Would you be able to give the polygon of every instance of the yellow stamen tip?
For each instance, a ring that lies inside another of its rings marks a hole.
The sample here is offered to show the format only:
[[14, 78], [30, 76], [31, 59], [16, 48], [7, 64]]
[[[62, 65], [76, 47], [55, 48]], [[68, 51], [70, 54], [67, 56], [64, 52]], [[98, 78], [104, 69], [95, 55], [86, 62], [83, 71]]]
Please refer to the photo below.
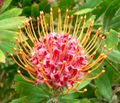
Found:
[[61, 11], [59, 7], [58, 12], [59, 14]]
[[107, 58], [107, 55], [104, 55], [104, 58]]
[[68, 7], [66, 10], [66, 13], [68, 13]]
[[29, 21], [32, 21], [32, 19], [33, 18], [29, 17]]
[[37, 20], [39, 20], [39, 17], [37, 17]]
[[21, 29], [19, 25], [18, 28], [19, 31]]
[[21, 71], [19, 70], [16, 71], [20, 74], [21, 74]]
[[109, 48], [108, 51], [110, 52], [112, 49], [113, 48]]
[[105, 44], [104, 47], [105, 48], [108, 46]]
[[87, 92], [87, 89], [85, 87], [84, 92]]
[[81, 67], [79, 70], [80, 71], [82, 71]]
[[89, 75], [92, 71], [88, 71]]
[[44, 81], [48, 80], [45, 78], [44, 78], [43, 77]]
[[100, 71], [103, 73], [105, 73], [105, 70]]
[[68, 62], [64, 61], [62, 62], [65, 64]]
[[24, 55], [23, 54], [20, 50], [20, 55]]
[[17, 35], [19, 35], [19, 32], [16, 32]]
[[72, 14], [71, 19], [73, 19], [73, 15]]
[[13, 56], [13, 54], [9, 54], [12, 56]]
[[26, 68], [29, 66], [25, 65]]
[[83, 16], [81, 16], [80, 19], [81, 21], [83, 18]]
[[40, 63], [41, 64], [43, 64], [42, 60]]
[[101, 27], [99, 27], [98, 30], [99, 32], [101, 29]]
[[102, 39], [103, 41], [105, 38], [105, 36], [103, 36]]
[[103, 57], [106, 55], [103, 53], [101, 53], [100, 56]]
[[44, 14], [44, 12], [42, 11], [40, 11], [40, 15], [43, 16]]
[[27, 28], [29, 25], [29, 23], [27, 21], [25, 25]]
[[18, 49], [14, 48], [15, 51]]
[[69, 16], [66, 17], [69, 19]]
[[95, 25], [94, 24], [94, 20], [91, 20], [91, 26]]
[[23, 49], [20, 49], [21, 52], [23, 52]]

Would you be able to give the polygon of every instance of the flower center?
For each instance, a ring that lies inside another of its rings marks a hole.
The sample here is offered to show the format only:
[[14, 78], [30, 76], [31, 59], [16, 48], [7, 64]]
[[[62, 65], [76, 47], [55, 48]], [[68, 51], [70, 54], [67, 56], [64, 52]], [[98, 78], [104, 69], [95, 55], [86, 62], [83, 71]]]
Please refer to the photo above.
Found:
[[32, 56], [30, 61], [35, 67], [36, 76], [38, 79], [37, 83], [40, 84], [45, 82], [45, 80], [54, 87], [72, 86], [75, 80], [79, 79], [80, 77], [84, 75], [84, 73], [80, 71], [80, 67], [81, 68], [87, 64], [87, 58], [81, 45], [78, 45], [77, 39], [70, 35], [62, 33], [60, 34], [55, 33], [51, 33], [47, 35], [49, 36], [43, 37], [41, 38], [38, 43], [37, 46], [34, 46], [33, 50], [31, 53]]

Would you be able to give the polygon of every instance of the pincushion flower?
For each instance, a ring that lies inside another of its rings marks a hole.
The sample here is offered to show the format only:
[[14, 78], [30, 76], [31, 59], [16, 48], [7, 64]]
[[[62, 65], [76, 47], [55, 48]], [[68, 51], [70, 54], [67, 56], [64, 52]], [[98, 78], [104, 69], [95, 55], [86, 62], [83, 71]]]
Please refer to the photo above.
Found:
[[[101, 52], [98, 56], [96, 54], [102, 43], [105, 38], [101, 33], [102, 33], [99, 27], [96, 33], [92, 34], [92, 30], [94, 22], [94, 21], [91, 20], [86, 30], [85, 24], [86, 22], [86, 16], [82, 17], [76, 16], [75, 19], [75, 23], [73, 23], [73, 16], [69, 17], [67, 8], [66, 13], [64, 20], [62, 20], [60, 8], [58, 11], [58, 19], [54, 21], [52, 8], [50, 11], [50, 23], [47, 23], [43, 12], [40, 12], [40, 16], [37, 19], [37, 27], [35, 28], [32, 22], [32, 18], [30, 18], [28, 22], [24, 24], [24, 30], [23, 30], [19, 27], [18, 39], [16, 41], [17, 46], [18, 44], [19, 50], [14, 48], [17, 58], [17, 60], [13, 54], [11, 54], [12, 57], [17, 64], [26, 71], [27, 71], [31, 78], [31, 79], [26, 78], [19, 69], [18, 72], [26, 81], [34, 83], [38, 85], [45, 84], [50, 88], [55, 90], [59, 89], [63, 93], [67, 93], [71, 90], [79, 92], [83, 92], [87, 90], [85, 89], [82, 91], [77, 89], [77, 88], [80, 84], [82, 82], [86, 80], [91, 80], [96, 78], [106, 71], [104, 70], [103, 70], [95, 76], [93, 77], [89, 77], [89, 75], [97, 69], [103, 62], [107, 57], [108, 52], [111, 50], [109, 48], [107, 52], [104, 52], [106, 45], [102, 48]], [[30, 39], [26, 40], [25, 36]], [[67, 91], [63, 91], [65, 87]]]

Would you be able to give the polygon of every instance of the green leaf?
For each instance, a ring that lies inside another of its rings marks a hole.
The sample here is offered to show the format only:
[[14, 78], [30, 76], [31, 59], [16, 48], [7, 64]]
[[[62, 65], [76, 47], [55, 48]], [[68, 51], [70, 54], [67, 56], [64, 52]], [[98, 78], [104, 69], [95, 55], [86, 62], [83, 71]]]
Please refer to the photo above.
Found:
[[103, 21], [103, 28], [106, 32], [107, 31], [109, 30], [110, 22], [114, 16], [117, 10], [119, 9], [120, 5], [119, 0], [113, 0], [110, 4], [105, 13]]
[[[113, 0], [101, 0], [101, 2], [96, 6], [95, 7], [94, 11], [92, 12], [95, 16], [96, 14], [96, 20], [99, 19], [99, 17], [103, 16], [101, 15], [104, 14], [107, 8], [110, 4], [112, 1]], [[97, 1], [98, 0], [96, 0], [96, 1]], [[101, 18], [100, 18], [100, 19], [101, 19]]]
[[17, 35], [15, 31], [5, 30], [0, 30], [0, 44], [3, 42], [1, 41], [5, 42], [3, 41], [9, 42], [10, 41], [14, 41], [14, 43], [17, 37]]
[[14, 48], [17, 48], [15, 43], [14, 42], [10, 42], [2, 41], [2, 43], [0, 45], [0, 49], [5, 52], [10, 53], [14, 53]]
[[58, 7], [61, 8], [61, 12], [65, 12], [66, 8], [70, 9], [74, 4], [74, 0], [60, 0], [59, 5]]
[[49, 97], [50, 93], [49, 88], [43, 85], [38, 86], [34, 84], [30, 83], [27, 82], [22, 79], [24, 78], [21, 78], [21, 77], [17, 75], [15, 78], [16, 84], [15, 85], [15, 89], [20, 95], [20, 97], [22, 97], [26, 96], [27, 100], [26, 99], [26, 103], [45, 103], [45, 101], [47, 101]]
[[32, 2], [32, 0], [23, 0], [23, 6], [30, 6]]
[[86, 0], [88, 1], [79, 8], [81, 9], [90, 8], [94, 8], [100, 4], [100, 3], [104, 1], [102, 0], [94, 0], [94, 3], [93, 0]]
[[8, 18], [1, 20], [0, 21], [0, 29], [9, 29], [13, 30], [18, 28], [18, 26], [23, 26], [23, 22], [24, 24], [27, 19], [28, 18], [23, 17], [11, 17], [13, 18]]
[[74, 13], [74, 15], [81, 15], [89, 13], [93, 11], [95, 9], [88, 8], [84, 8], [86, 9], [82, 9]]
[[0, 50], [0, 63], [5, 63], [5, 57], [4, 53]]
[[17, 35], [15, 31], [5, 30], [0, 30], [0, 46], [1, 50], [5, 52], [14, 53], [13, 50], [14, 47], [16, 47], [15, 41], [17, 37]]
[[19, 98], [14, 100], [11, 100], [13, 101], [9, 103], [27, 103], [27, 99], [25, 95], [24, 97]]
[[84, 98], [80, 100], [81, 101], [77, 103], [91, 103], [89, 99], [88, 98]]
[[[72, 103], [74, 99], [74, 101], [77, 101], [75, 103], [77, 102], [79, 103], [78, 100], [76, 98], [79, 98], [79, 93], [75, 92], [72, 90], [69, 91], [69, 94], [66, 94], [61, 96], [61, 100], [67, 101], [65, 103]], [[91, 82], [88, 80], [81, 82], [79, 85], [78, 88], [75, 89], [80, 90], [87, 86]], [[72, 100], [72, 101], [71, 101]]]
[[61, 99], [61, 102], [59, 103], [81, 103], [79, 99]]
[[105, 41], [106, 45], [107, 43], [108, 48], [116, 49], [118, 45], [118, 32], [116, 32], [116, 31], [111, 29], [108, 35], [107, 36], [106, 40]]
[[1, 9], [0, 8], [0, 13], [4, 11], [5, 11], [12, 1], [13, 0], [4, 0], [4, 3]]
[[75, 92], [75, 93], [63, 94], [61, 96], [61, 100], [70, 100], [74, 99], [79, 98], [79, 93]]
[[95, 79], [95, 82], [98, 89], [102, 96], [105, 96], [103, 97], [109, 101], [111, 101], [112, 97], [112, 90], [110, 82], [106, 74], [102, 74], [99, 78]]
[[110, 23], [110, 28], [114, 29], [115, 30], [119, 30], [120, 28], [120, 16], [115, 16], [117, 17], [114, 17]]
[[22, 9], [18, 8], [14, 8], [12, 9], [11, 9], [5, 12], [0, 15], [0, 19], [3, 19], [17, 16], [21, 14], [22, 13]]
[[68, 99], [68, 98], [61, 99], [60, 103], [91, 103], [89, 99], [85, 98], [81, 99], [73, 99], [72, 97]]
[[[81, 82], [77, 88], [75, 89], [80, 90], [87, 86], [90, 82], [91, 81], [87, 80], [82, 82]], [[71, 89], [69, 92], [70, 95], [70, 93], [74, 93], [73, 89], [72, 91]]]
[[78, 89], [82, 89], [90, 83], [90, 81], [88, 80], [81, 82], [79, 86], [78, 85]]
[[39, 16], [39, 5], [37, 3], [33, 3], [31, 7], [31, 15], [35, 17]]
[[[111, 60], [110, 62], [107, 58], [105, 62], [107, 66], [105, 68], [108, 79], [109, 78], [111, 85], [113, 81], [113, 80], [116, 75], [119, 75], [119, 71], [117, 70], [116, 72], [116, 69], [111, 62]], [[118, 74], [116, 74], [117, 71]]]
[[31, 14], [31, 7], [29, 6], [25, 6], [23, 9], [22, 14], [28, 16], [28, 18]]
[[120, 51], [116, 50], [112, 50], [108, 55], [108, 58], [113, 62], [117, 64], [120, 64]]

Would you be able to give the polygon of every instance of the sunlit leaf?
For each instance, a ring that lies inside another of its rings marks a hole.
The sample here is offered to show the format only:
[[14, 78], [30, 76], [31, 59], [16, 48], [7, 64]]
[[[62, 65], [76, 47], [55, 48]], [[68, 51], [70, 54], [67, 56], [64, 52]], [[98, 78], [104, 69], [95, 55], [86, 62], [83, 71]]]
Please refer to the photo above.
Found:
[[86, 14], [93, 11], [95, 9], [88, 8], [84, 8], [86, 9], [82, 9], [78, 11], [75, 13], [73, 14], [75, 15], [79, 15]]
[[5, 30], [0, 30], [0, 47], [2, 51], [6, 52], [13, 53], [14, 46], [15, 48], [16, 46], [15, 41], [17, 37], [17, 35], [15, 31]]
[[4, 53], [0, 50], [0, 63], [5, 63], [5, 57]]
[[14, 8], [12, 9], [11, 9], [1, 14], [0, 15], [0, 19], [3, 19], [17, 16], [21, 14], [22, 13], [22, 9], [18, 8]]
[[12, 41], [6, 42], [7, 41], [2, 41], [2, 43], [0, 43], [0, 47], [2, 51], [9, 53], [14, 53], [14, 48], [17, 48], [15, 42], [10, 42]]
[[11, 41], [15, 41], [17, 37], [17, 35], [15, 31], [5, 30], [0, 30], [0, 44], [1, 44], [3, 40], [4, 43], [4, 41], [8, 42]]
[[18, 26], [23, 26], [23, 22], [24, 24], [27, 19], [28, 18], [23, 17], [11, 17], [13, 18], [8, 18], [0, 20], [0, 29], [12, 29], [13, 30], [18, 28]]
[[[91, 82], [88, 80], [81, 82], [77, 88], [75, 89], [80, 90], [81, 90], [89, 84]], [[71, 93], [75, 93], [72, 89], [71, 91], [70, 89], [69, 94]]]
[[108, 35], [107, 36], [106, 40], [105, 41], [106, 45], [107, 43], [108, 48], [116, 49], [118, 44], [118, 32], [116, 32], [116, 31], [111, 29]]

